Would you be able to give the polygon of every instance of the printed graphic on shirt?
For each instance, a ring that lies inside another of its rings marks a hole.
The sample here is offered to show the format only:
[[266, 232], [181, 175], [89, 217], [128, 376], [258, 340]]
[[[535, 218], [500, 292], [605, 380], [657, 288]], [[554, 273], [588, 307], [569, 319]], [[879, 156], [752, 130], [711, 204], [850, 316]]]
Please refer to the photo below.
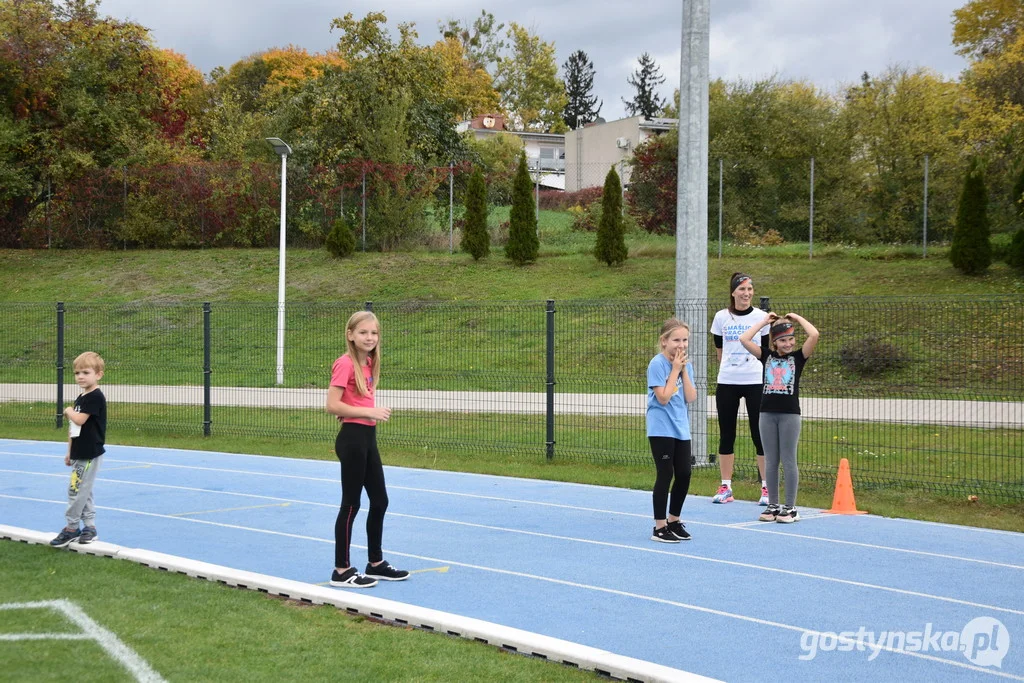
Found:
[[795, 359], [791, 356], [780, 358], [771, 356], [765, 364], [765, 380], [763, 390], [764, 394], [774, 394], [793, 395], [796, 372], [796, 366]]
[[[729, 349], [725, 358], [723, 359], [728, 365], [736, 367], [756, 362], [755, 358], [741, 346], [737, 349]], [[751, 326], [745, 322], [737, 322], [730, 324], [726, 324], [723, 329], [723, 343], [732, 342], [739, 345], [739, 340], [741, 336]]]

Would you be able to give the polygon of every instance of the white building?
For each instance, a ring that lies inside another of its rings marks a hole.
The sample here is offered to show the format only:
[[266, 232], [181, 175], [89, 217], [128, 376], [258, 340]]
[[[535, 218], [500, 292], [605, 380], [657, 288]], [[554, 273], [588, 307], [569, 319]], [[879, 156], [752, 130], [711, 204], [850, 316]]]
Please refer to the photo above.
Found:
[[628, 186], [631, 169], [627, 162], [636, 147], [651, 137], [667, 132], [678, 125], [678, 119], [659, 118], [647, 119], [641, 116], [613, 121], [590, 124], [564, 135], [564, 167], [565, 177], [564, 190], [569, 191], [602, 186], [609, 169], [614, 165], [624, 186]]
[[541, 188], [565, 190], [565, 149], [566, 137], [562, 134], [527, 132], [505, 130], [504, 116], [488, 114], [479, 116], [471, 120], [458, 123], [455, 130], [459, 133], [471, 131], [476, 139], [485, 139], [493, 135], [508, 134], [517, 136], [523, 143], [528, 165], [535, 180], [539, 169]]

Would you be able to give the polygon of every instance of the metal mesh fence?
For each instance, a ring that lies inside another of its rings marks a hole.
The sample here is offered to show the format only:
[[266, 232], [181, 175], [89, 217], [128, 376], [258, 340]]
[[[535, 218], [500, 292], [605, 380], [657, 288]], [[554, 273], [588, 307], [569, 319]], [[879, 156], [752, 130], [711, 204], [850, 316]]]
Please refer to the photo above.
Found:
[[[344, 325], [351, 312], [370, 306], [381, 320], [383, 373], [378, 400], [396, 411], [379, 433], [382, 445], [509, 452], [525, 457], [650, 465], [644, 427], [646, 366], [656, 352], [657, 331], [665, 318], [715, 312], [703, 302], [601, 301], [454, 303], [352, 301], [287, 305], [283, 384], [276, 385], [276, 304], [0, 304], [0, 359], [6, 370], [0, 389], [0, 423], [61, 426], [60, 408], [76, 395], [70, 363], [83, 350], [99, 351], [108, 364], [102, 387], [109, 399], [109, 441], [136, 430], [171, 435], [221, 434], [329, 443], [338, 425], [323, 409], [332, 362], [344, 351]], [[974, 493], [1024, 499], [1024, 343], [1018, 333], [1024, 323], [1024, 304], [1014, 297], [942, 299], [892, 298], [777, 299], [770, 306], [780, 313], [797, 311], [822, 330], [821, 343], [805, 370], [802, 388], [801, 476], [832, 481], [840, 458], [849, 458], [861, 486], [914, 487], [950, 493]], [[713, 345], [708, 343], [707, 378], [697, 377], [698, 401], [708, 401], [709, 419], [693, 423], [694, 434], [705, 436], [709, 454], [717, 450], [718, 430], [712, 407], [717, 369]], [[757, 477], [752, 443], [741, 436], [737, 441], [737, 477]]]
[[[923, 244], [949, 238], [963, 169], [928, 162], [928, 155], [917, 155], [901, 165], [899, 174], [883, 176], [848, 159], [800, 158], [711, 158], [708, 170], [708, 235], [711, 240], [763, 246], [785, 242]], [[275, 163], [211, 163], [91, 169], [59, 187], [50, 186], [39, 206], [26, 214], [6, 218], [14, 223], [0, 225], [0, 240], [27, 247], [275, 247], [279, 233], [280, 177]], [[456, 250], [471, 163], [417, 166], [358, 159], [331, 167], [288, 167], [287, 203], [288, 243], [320, 247], [340, 219], [354, 231], [360, 250], [388, 250], [404, 244]], [[607, 161], [573, 162], [565, 168], [538, 168], [539, 159], [530, 160], [538, 208], [566, 211], [599, 203], [606, 175], [613, 166], [621, 177], [627, 226], [656, 234], [674, 234], [676, 225], [676, 165], [674, 159], [636, 160], [623, 151]], [[511, 168], [485, 169], [491, 207], [508, 206], [511, 201]], [[1003, 231], [1010, 225], [1002, 195], [993, 191], [989, 207], [994, 230]]]

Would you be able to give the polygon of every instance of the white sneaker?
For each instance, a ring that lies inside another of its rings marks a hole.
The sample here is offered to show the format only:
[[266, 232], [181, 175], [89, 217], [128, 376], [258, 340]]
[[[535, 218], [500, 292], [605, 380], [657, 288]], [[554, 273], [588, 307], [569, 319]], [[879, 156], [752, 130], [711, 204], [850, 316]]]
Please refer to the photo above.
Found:
[[763, 486], [761, 490], [761, 494], [758, 505], [762, 506], [767, 506], [769, 503], [769, 499], [767, 487]]
[[731, 502], [734, 500], [732, 488], [722, 483], [717, 492], [712, 498], [712, 503], [722, 504]]
[[798, 510], [794, 507], [783, 506], [780, 513], [777, 516], [775, 521], [781, 523], [792, 523], [800, 520]]

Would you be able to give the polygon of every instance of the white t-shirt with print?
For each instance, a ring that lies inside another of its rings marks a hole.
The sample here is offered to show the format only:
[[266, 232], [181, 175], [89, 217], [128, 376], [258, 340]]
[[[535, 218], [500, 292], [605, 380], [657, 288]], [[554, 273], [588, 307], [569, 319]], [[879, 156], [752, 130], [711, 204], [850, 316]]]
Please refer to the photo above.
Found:
[[[743, 347], [739, 340], [740, 336], [752, 326], [761, 326], [768, 315], [765, 311], [753, 307], [742, 315], [733, 314], [727, 309], [723, 309], [716, 313], [711, 328], [712, 333], [723, 338], [722, 357], [717, 378], [718, 384], [743, 385], [756, 385], [762, 383], [762, 364]], [[761, 345], [761, 338], [768, 333], [766, 326], [760, 334], [754, 336], [755, 343]]]

